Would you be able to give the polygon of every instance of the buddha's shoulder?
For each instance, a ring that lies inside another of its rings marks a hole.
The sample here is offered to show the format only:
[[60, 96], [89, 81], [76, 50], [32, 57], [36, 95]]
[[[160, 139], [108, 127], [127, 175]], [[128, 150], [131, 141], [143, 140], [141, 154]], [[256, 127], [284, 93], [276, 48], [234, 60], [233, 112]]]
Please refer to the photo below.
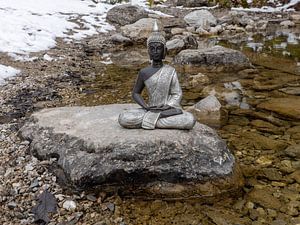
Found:
[[142, 75], [145, 74], [149, 73], [150, 70], [151, 72], [152, 67], [151, 66], [147, 66], [149, 67], [142, 68], [139, 73]]

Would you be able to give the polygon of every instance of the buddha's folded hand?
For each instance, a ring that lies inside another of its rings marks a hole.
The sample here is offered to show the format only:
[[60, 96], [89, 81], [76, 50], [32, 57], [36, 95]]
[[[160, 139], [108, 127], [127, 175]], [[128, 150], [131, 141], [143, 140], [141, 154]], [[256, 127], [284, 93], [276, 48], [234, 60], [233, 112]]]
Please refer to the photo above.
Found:
[[163, 118], [171, 116], [178, 115], [183, 113], [181, 109], [175, 108], [170, 108], [172, 109], [168, 109], [161, 112], [160, 117], [161, 118]]
[[163, 105], [165, 106], [152, 106], [148, 108], [148, 111], [157, 112], [161, 112], [167, 110], [172, 109], [174, 108], [168, 105]]

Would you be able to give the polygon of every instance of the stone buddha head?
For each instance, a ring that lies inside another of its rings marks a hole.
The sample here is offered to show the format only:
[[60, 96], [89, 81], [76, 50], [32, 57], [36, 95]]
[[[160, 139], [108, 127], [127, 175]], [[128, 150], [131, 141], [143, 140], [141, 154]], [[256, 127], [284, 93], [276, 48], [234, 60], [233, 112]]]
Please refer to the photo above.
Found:
[[161, 61], [165, 58], [166, 54], [166, 41], [164, 37], [161, 33], [158, 28], [158, 26], [156, 20], [153, 27], [153, 31], [149, 37], [148, 36], [147, 43], [148, 52], [150, 59], [150, 60], [157, 61]]

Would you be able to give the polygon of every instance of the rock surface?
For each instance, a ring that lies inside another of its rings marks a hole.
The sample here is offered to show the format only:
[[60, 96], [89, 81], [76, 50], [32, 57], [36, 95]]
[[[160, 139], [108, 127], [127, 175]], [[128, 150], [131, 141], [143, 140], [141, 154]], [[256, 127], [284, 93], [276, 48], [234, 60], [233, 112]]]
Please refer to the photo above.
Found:
[[197, 119], [199, 122], [203, 123], [212, 127], [220, 127], [222, 120], [221, 104], [215, 96], [211, 95], [210, 95], [205, 98], [199, 101], [199, 102], [192, 106], [187, 108], [187, 111], [191, 112]]
[[248, 58], [240, 51], [234, 50], [220, 46], [214, 46], [214, 47], [203, 49], [189, 49], [181, 51], [174, 59], [174, 63], [178, 65], [184, 65], [186, 72], [193, 72], [194, 69], [199, 69], [199, 67], [205, 70], [221, 71], [226, 70], [236, 71], [247, 68], [251, 68], [251, 64]]
[[116, 6], [109, 10], [106, 17], [108, 21], [118, 24], [122, 26], [134, 23], [140, 19], [144, 18], [148, 16], [148, 14], [145, 10], [145, 9], [139, 6], [128, 4], [123, 4], [125, 5], [120, 5]]
[[[155, 19], [151, 18], [143, 18], [139, 20], [132, 24], [126, 25], [120, 28], [123, 35], [135, 41], [143, 41], [148, 38], [153, 29], [153, 25], [155, 21]], [[163, 30], [161, 22], [158, 19], [157, 21], [157, 25], [158, 23], [159, 30]]]
[[197, 10], [187, 14], [184, 18], [185, 22], [191, 26], [193, 26], [198, 28], [200, 27], [204, 29], [208, 29], [211, 27], [209, 26], [214, 26], [217, 24], [217, 20], [209, 11], [205, 10]]
[[178, 0], [176, 5], [179, 6], [190, 7], [194, 7], [209, 6], [211, 5], [210, 1], [206, 0]]
[[[46, 109], [33, 114], [32, 120], [22, 127], [20, 131], [22, 137], [31, 141], [31, 152], [41, 159], [53, 157], [58, 158], [58, 164], [63, 170], [73, 185], [78, 188], [90, 188], [96, 185], [116, 186], [130, 193], [149, 193], [155, 196], [174, 197], [191, 197], [207, 195], [211, 196], [223, 193], [230, 189], [236, 190], [240, 188], [243, 182], [233, 156], [224, 143], [212, 129], [204, 125], [197, 123], [192, 131], [174, 130], [129, 130], [120, 127], [117, 121], [119, 113], [128, 108], [138, 107], [132, 104], [123, 104], [121, 105], [105, 105], [94, 107], [69, 107]], [[133, 183], [137, 188], [132, 189]]]
[[285, 117], [293, 119], [300, 120], [300, 97], [293, 97], [289, 98], [274, 98], [262, 103], [257, 106], [258, 108], [263, 109], [277, 113], [282, 116]]

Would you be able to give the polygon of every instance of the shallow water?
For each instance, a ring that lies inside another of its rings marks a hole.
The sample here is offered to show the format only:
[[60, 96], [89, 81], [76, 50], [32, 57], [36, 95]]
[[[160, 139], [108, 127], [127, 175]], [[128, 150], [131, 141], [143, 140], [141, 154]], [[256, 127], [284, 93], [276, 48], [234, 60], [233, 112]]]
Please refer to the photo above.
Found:
[[[238, 73], [216, 73], [206, 74], [209, 80], [204, 89], [195, 90], [189, 86], [188, 75], [179, 73], [184, 92], [183, 101], [184, 106], [192, 105], [213, 90], [220, 100], [227, 115], [220, 122], [219, 134], [225, 139], [238, 160], [246, 180], [243, 196], [232, 199], [224, 199], [213, 204], [180, 201], [170, 202], [158, 200], [152, 201], [146, 201], [134, 199], [125, 199], [117, 201], [115, 215], [125, 218], [126, 224], [244, 224], [267, 224], [280, 219], [291, 224], [295, 224], [300, 221], [299, 215], [300, 207], [300, 186], [292, 176], [300, 170], [300, 161], [285, 154], [284, 149], [288, 146], [300, 143], [300, 62], [299, 30], [274, 30], [264, 34], [233, 40], [216, 40], [219, 44], [243, 51], [255, 66], [256, 70]], [[82, 87], [84, 95], [81, 99], [81, 105], [94, 105], [131, 102], [131, 90], [139, 70], [147, 65], [147, 54], [144, 50], [134, 49], [129, 49], [134, 65], [128, 67], [128, 60], [123, 57], [114, 59], [112, 55], [106, 55], [101, 59], [106, 63], [113, 62], [100, 71], [96, 71], [96, 78], [89, 81]], [[199, 121], [210, 125], [211, 121]], [[261, 104], [266, 101], [270, 104]], [[171, 57], [166, 60], [171, 62]], [[263, 202], [267, 198], [269, 202]]]

